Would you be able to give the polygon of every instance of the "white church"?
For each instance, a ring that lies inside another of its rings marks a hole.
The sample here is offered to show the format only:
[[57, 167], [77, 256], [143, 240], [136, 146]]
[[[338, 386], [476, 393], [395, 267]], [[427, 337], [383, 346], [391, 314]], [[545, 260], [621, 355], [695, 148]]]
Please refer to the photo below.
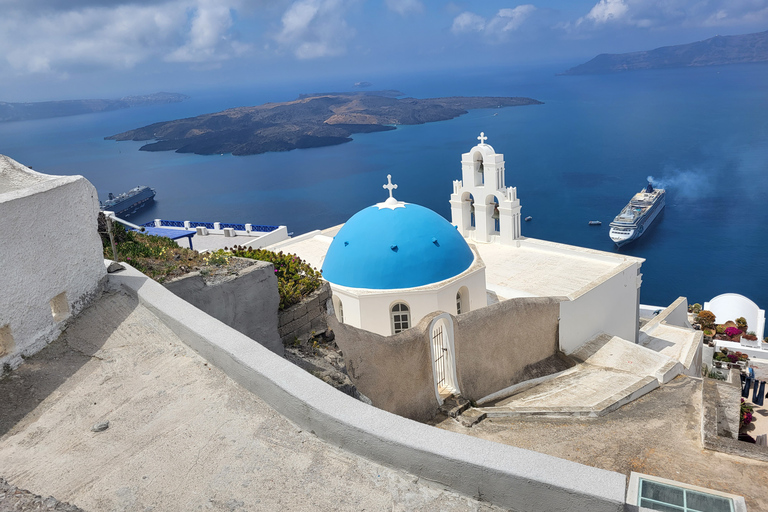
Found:
[[308, 233], [280, 244], [273, 248], [296, 254], [323, 271], [324, 278], [332, 285], [335, 314], [339, 322], [385, 336], [393, 335], [415, 325], [428, 314], [438, 311], [459, 315], [510, 299], [524, 297], [561, 297], [559, 350], [569, 354], [601, 331], [637, 343], [642, 259], [523, 237], [521, 230], [521, 205], [516, 188], [506, 185], [504, 156], [486, 142], [488, 137], [481, 133], [475, 146], [461, 157], [461, 180], [453, 181], [453, 192], [450, 196], [451, 223], [432, 210], [396, 199], [397, 188], [389, 176], [381, 202], [357, 212], [343, 225]]

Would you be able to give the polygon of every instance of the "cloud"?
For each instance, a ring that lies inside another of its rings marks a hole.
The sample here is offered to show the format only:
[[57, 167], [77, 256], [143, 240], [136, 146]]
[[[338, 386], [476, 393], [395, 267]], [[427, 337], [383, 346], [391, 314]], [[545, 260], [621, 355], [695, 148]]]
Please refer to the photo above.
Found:
[[487, 25], [487, 30], [494, 33], [501, 32], [505, 32], [517, 30], [523, 23], [536, 9], [533, 5], [528, 4], [518, 6], [514, 8], [507, 8], [501, 9], [493, 19]]
[[229, 32], [233, 22], [230, 6], [223, 5], [214, 0], [202, 0], [193, 12], [186, 43], [172, 52], [165, 59], [169, 61], [190, 62], [198, 63], [225, 60], [234, 55], [243, 53], [248, 47], [231, 39]]
[[588, 20], [596, 24], [603, 24], [609, 22], [620, 20], [626, 16], [629, 9], [624, 0], [600, 0], [590, 11], [587, 15], [577, 21], [577, 25]]
[[481, 32], [488, 38], [500, 40], [504, 38], [507, 33], [518, 30], [534, 11], [536, 11], [536, 7], [530, 4], [526, 4], [511, 8], [502, 8], [491, 18], [487, 20], [483, 17], [477, 14], [467, 11], [463, 12], [454, 18], [451, 30], [454, 34], [458, 34], [474, 32]]
[[411, 13], [417, 14], [424, 11], [424, 6], [420, 0], [385, 0], [386, 6], [391, 10], [403, 16], [405, 16]]
[[130, 69], [141, 63], [152, 59], [195, 63], [220, 61], [243, 51], [244, 46], [233, 39], [229, 33], [232, 23], [231, 9], [237, 4], [207, 0], [174, 0], [165, 2], [121, 4], [81, 0], [72, 3], [52, 0], [31, 0], [28, 4], [15, 0], [0, 0], [7, 6], [0, 20], [0, 54], [15, 73], [48, 73], [63, 76], [73, 71], [90, 68]]
[[454, 18], [451, 30], [455, 33], [478, 32], [484, 30], [486, 22], [485, 18], [470, 12], [463, 12]]
[[599, 0], [586, 15], [578, 19], [572, 24], [564, 24], [565, 27], [599, 28], [613, 26], [630, 26], [651, 29], [665, 29], [719, 26], [753, 26], [761, 29], [768, 20], [768, 0]]
[[275, 40], [283, 47], [289, 49], [298, 59], [312, 59], [343, 54], [346, 50], [346, 43], [354, 34], [354, 30], [348, 26], [344, 17], [350, 4], [349, 0], [299, 0], [292, 3], [282, 16], [282, 30], [275, 36]]

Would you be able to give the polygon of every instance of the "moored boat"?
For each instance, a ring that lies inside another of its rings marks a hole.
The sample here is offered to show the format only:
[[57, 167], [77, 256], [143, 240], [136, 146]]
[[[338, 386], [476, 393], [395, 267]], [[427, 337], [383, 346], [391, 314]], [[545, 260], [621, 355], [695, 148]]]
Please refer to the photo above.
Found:
[[620, 247], [638, 238], [643, 235], [665, 205], [665, 189], [655, 189], [649, 181], [646, 188], [634, 195], [630, 201], [615, 218], [611, 223], [609, 235], [613, 242]]
[[124, 193], [115, 196], [110, 192], [108, 201], [100, 202], [100, 209], [103, 211], [112, 211], [118, 216], [128, 216], [134, 213], [140, 208], [149, 202], [153, 200], [156, 193], [154, 189], [146, 186], [138, 186]]

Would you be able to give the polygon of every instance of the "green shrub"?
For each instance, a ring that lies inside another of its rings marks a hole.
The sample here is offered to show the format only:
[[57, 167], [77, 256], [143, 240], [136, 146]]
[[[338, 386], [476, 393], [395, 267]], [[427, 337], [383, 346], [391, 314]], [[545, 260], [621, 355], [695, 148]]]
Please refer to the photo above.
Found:
[[[119, 260], [124, 261], [151, 278], [161, 283], [170, 277], [182, 275], [190, 271], [195, 267], [212, 264], [205, 260], [203, 255], [196, 251], [181, 247], [174, 241], [166, 237], [152, 236], [126, 229], [121, 223], [112, 222], [113, 232]], [[98, 222], [103, 248], [103, 254], [106, 259], [113, 259], [113, 254], [104, 216], [100, 212]], [[211, 258], [208, 254], [205, 258]]]
[[721, 325], [717, 325], [715, 329], [717, 334], [724, 334], [726, 329], [726, 328], [724, 325], [720, 324]]
[[269, 262], [274, 265], [276, 277], [278, 278], [278, 289], [280, 296], [280, 310], [285, 309], [301, 301], [305, 297], [321, 286], [322, 282], [321, 272], [316, 270], [297, 256], [280, 252], [276, 253], [272, 251], [236, 246], [230, 252], [234, 256]]
[[691, 307], [691, 312], [697, 314], [700, 312], [701, 312], [702, 308], [701, 304], [697, 303], [694, 303]]
[[743, 331], [746, 331], [748, 326], [747, 327], [747, 322], [745, 318], [744, 317], [740, 317], [735, 320], [735, 321], [738, 328], [739, 329]]
[[716, 316], [712, 312], [705, 310], [701, 310], [698, 314], [695, 320], [704, 328], [710, 328], [714, 327], [715, 323]]

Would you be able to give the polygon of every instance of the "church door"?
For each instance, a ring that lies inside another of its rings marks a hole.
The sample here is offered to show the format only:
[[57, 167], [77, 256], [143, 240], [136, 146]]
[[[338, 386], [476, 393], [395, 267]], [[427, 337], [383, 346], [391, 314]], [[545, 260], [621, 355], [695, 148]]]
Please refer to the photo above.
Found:
[[460, 393], [456, 384], [456, 375], [455, 360], [453, 352], [453, 323], [450, 315], [444, 314], [433, 320], [430, 331], [431, 335], [431, 347], [432, 363], [436, 396], [441, 403], [448, 395]]

